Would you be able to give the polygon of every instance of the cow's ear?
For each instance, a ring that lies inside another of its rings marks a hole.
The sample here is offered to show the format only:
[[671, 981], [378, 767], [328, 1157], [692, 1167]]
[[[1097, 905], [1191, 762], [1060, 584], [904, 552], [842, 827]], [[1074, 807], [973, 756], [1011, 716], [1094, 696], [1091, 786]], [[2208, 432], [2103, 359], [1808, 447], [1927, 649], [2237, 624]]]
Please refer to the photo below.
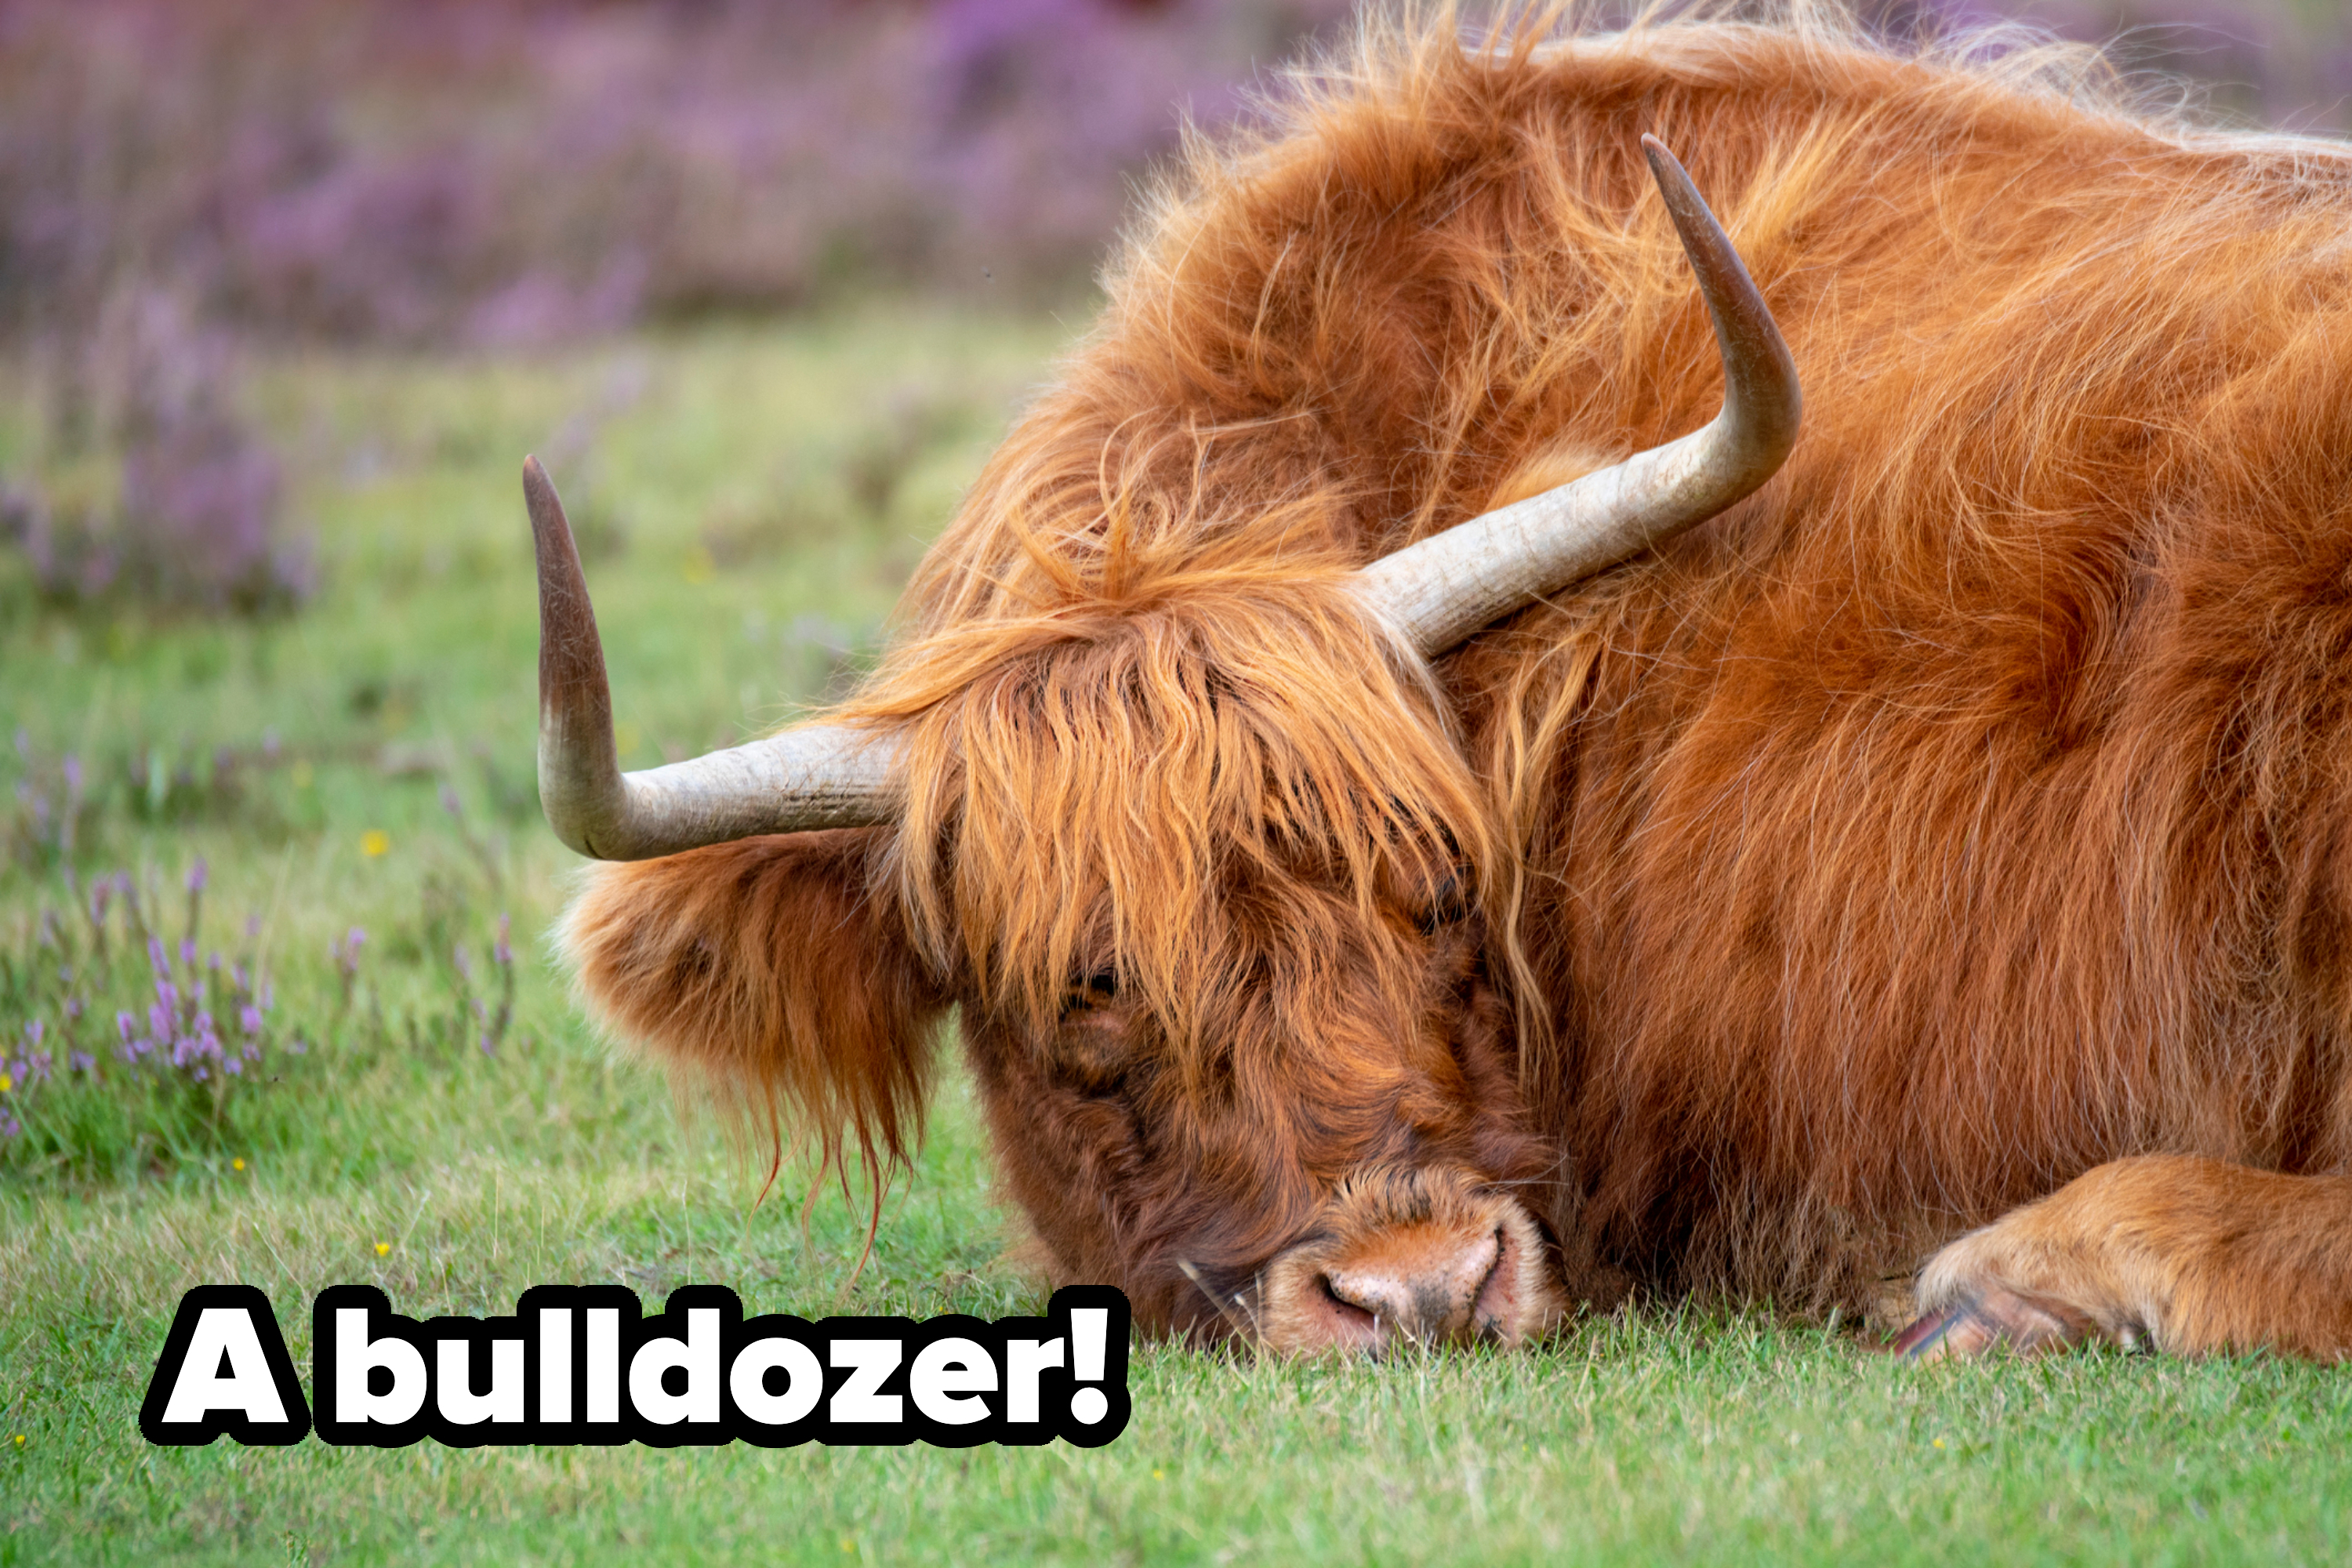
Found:
[[852, 1144], [871, 1175], [908, 1160], [920, 1137], [936, 1030], [948, 999], [912, 950], [887, 879], [870, 873], [890, 829], [848, 829], [755, 837], [652, 860], [599, 867], [565, 915], [559, 940], [600, 1020], [765, 1133], [814, 1135], [830, 1162]]

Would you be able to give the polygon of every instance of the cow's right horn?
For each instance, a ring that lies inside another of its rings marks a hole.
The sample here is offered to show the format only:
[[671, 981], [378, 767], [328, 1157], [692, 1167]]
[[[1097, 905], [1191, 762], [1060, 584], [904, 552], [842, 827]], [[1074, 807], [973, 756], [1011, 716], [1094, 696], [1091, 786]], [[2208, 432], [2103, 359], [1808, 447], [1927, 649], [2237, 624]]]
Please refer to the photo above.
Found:
[[1726, 377], [1725, 402], [1717, 418], [1697, 431], [1549, 491], [1471, 520], [1373, 562], [1359, 574], [1359, 591], [1371, 608], [1406, 634], [1424, 657], [1441, 653], [1496, 619], [1713, 517], [1761, 486], [1778, 469], [1795, 441], [1802, 400], [1794, 363], [1766, 306], [1732, 245], [1672, 153], [1653, 136], [1642, 142], [1714, 321]]
[[837, 725], [806, 725], [767, 739], [659, 768], [624, 774], [619, 769], [602, 648], [572, 534], [552, 484], [535, 457], [524, 462], [524, 490], [534, 534], [541, 606], [539, 777], [542, 810], [561, 838], [573, 849], [598, 859], [642, 859], [760, 834], [884, 823], [895, 818], [898, 801], [892, 778], [898, 746], [890, 737]]

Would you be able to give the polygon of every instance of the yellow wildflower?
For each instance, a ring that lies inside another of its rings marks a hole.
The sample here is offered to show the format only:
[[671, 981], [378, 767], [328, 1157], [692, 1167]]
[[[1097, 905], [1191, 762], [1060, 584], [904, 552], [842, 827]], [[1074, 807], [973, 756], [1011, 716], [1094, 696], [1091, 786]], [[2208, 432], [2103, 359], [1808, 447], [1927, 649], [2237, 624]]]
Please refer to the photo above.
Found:
[[363, 854], [370, 858], [379, 858], [387, 853], [390, 847], [390, 839], [386, 833], [379, 829], [369, 829], [362, 835], [361, 847]]
[[380, 1241], [374, 1244], [377, 1256], [381, 1258], [387, 1256], [391, 1248], [391, 1243]]

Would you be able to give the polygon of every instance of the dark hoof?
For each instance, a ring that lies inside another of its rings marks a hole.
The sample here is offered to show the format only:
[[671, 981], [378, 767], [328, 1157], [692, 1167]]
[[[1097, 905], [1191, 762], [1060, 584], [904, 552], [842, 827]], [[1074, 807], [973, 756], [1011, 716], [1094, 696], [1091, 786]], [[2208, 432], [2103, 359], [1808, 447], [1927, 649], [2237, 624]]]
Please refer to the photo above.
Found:
[[2033, 1300], [1997, 1288], [1916, 1320], [1890, 1346], [1891, 1352], [1918, 1363], [1950, 1358], [1975, 1358], [2003, 1345], [2018, 1354], [2036, 1354], [2077, 1343], [2093, 1334], [2095, 1327], [2086, 1318], [2054, 1304]]

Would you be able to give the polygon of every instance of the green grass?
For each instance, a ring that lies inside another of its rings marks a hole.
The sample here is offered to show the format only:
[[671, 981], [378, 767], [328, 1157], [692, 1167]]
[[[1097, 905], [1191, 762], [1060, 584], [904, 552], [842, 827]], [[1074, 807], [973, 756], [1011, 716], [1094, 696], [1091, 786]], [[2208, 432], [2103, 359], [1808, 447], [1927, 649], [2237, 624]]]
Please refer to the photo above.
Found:
[[[530, 792], [534, 618], [516, 465], [541, 449], [581, 515], [634, 764], [741, 737], [814, 696], [872, 646], [898, 584], [1061, 335], [1055, 325], [878, 309], [835, 321], [643, 340], [544, 364], [320, 359], [269, 366], [255, 398], [297, 463], [296, 505], [319, 529], [327, 589], [299, 617], [272, 625], [164, 624], [40, 611], [0, 563], [0, 708], [39, 757], [79, 751], [98, 780], [82, 867], [147, 866], [167, 882], [201, 852], [223, 921], [257, 913], [291, 1008], [327, 1006], [329, 940], [352, 923], [371, 930], [372, 977], [397, 1010], [446, 986], [427, 914], [512, 912], [523, 973], [515, 1038], [493, 1059], [467, 1050], [327, 1047], [227, 1141], [98, 1181], [53, 1166], [0, 1172], [0, 1562], [1721, 1561], [2323, 1562], [2352, 1550], [2352, 1379], [2270, 1357], [2196, 1363], [2103, 1353], [1920, 1371], [1886, 1363], [1843, 1335], [1758, 1314], [1612, 1318], [1532, 1355], [1449, 1354], [1381, 1366], [1290, 1365], [1145, 1348], [1134, 1363], [1134, 1424], [1107, 1449], [340, 1449], [148, 1448], [133, 1416], [178, 1293], [196, 1282], [246, 1280], [268, 1289], [305, 1367], [309, 1296], [334, 1281], [380, 1282], [406, 1314], [504, 1311], [533, 1282], [621, 1280], [649, 1299], [688, 1280], [731, 1285], [754, 1310], [1008, 1313], [1041, 1304], [1007, 1267], [977, 1115], [951, 1077], [919, 1171], [891, 1193], [873, 1259], [856, 1271], [864, 1224], [836, 1193], [802, 1216], [793, 1180], [762, 1205], [758, 1165], [675, 1110], [660, 1081], [589, 1037], [537, 944], [572, 862], [537, 819]], [[26, 852], [0, 863], [0, 941], [57, 889], [56, 869]], [[0, 415], [0, 468], [39, 455], [22, 383]]]

